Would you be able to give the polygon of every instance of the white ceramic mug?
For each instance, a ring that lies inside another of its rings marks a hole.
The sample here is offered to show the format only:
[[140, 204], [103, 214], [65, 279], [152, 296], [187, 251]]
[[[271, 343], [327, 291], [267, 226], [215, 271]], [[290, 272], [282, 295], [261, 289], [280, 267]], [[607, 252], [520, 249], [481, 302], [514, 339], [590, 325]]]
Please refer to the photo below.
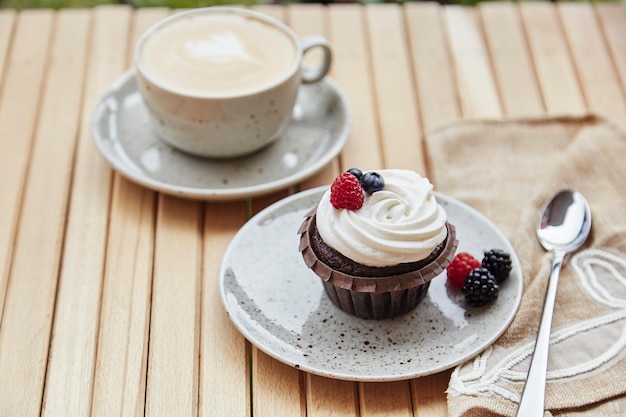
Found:
[[[299, 39], [289, 27], [266, 15], [242, 8], [208, 7], [177, 13], [155, 24], [139, 40], [135, 49], [136, 79], [157, 136], [175, 147], [192, 154], [208, 157], [225, 158], [246, 155], [266, 146], [280, 136], [289, 122], [300, 84], [319, 82], [328, 72], [331, 61], [331, 49], [327, 40], [320, 36], [311, 36]], [[318, 46], [323, 52], [323, 58], [319, 68], [303, 68], [302, 60], [305, 53]]]

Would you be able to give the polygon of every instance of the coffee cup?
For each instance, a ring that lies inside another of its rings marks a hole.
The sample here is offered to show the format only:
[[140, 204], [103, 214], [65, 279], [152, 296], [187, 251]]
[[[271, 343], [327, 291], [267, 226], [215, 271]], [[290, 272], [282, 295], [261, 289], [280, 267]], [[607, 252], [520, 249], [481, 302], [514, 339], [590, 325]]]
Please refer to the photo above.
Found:
[[[280, 137], [289, 122], [301, 83], [314, 83], [322, 80], [327, 73], [331, 63], [331, 49], [327, 39], [315, 35], [299, 39], [289, 27], [272, 17], [248, 9], [233, 7], [208, 7], [176, 13], [157, 23], [145, 32], [137, 42], [135, 50], [135, 66], [138, 89], [144, 101], [155, 133], [160, 139], [185, 152], [205, 157], [227, 158], [245, 155], [261, 149]], [[319, 48], [323, 51], [321, 63], [316, 69], [303, 66], [303, 55], [314, 48]]]

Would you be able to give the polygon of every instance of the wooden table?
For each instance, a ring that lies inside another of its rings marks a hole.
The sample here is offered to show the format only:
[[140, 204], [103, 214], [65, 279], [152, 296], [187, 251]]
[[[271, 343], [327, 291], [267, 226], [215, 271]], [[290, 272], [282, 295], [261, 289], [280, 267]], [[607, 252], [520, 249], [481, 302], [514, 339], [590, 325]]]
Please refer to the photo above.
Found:
[[[249, 344], [229, 322], [218, 294], [218, 274], [221, 258], [232, 236], [250, 215], [296, 190], [292, 189], [258, 199], [223, 203], [188, 201], [162, 195], [136, 185], [115, 174], [95, 150], [90, 133], [93, 106], [108, 84], [131, 66], [132, 44], [145, 28], [170, 12], [165, 9], [132, 9], [121, 5], [79, 10], [0, 12], [0, 416], [36, 417], [187, 416], [446, 416], [445, 391], [451, 371], [409, 381], [382, 383], [347, 382], [309, 375], [276, 361]], [[476, 8], [421, 3], [373, 5], [316, 5], [260, 6], [261, 10], [285, 20], [300, 34], [324, 33], [335, 47], [332, 75], [349, 98], [354, 118], [351, 136], [342, 154], [319, 174], [298, 185], [300, 190], [330, 182], [339, 171], [354, 166], [363, 168], [394, 167], [410, 168], [428, 175], [422, 131], [461, 118], [600, 112], [622, 123], [626, 122], [626, 6], [607, 4], [533, 2], [529, 3], [485, 3]]]

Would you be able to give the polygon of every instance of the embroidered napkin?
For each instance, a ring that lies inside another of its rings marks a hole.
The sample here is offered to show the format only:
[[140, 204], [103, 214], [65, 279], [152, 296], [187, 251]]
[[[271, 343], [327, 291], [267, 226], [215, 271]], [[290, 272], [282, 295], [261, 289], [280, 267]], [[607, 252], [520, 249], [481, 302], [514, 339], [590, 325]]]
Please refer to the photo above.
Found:
[[[489, 121], [464, 121], [429, 132], [426, 137], [432, 180], [438, 190], [469, 204], [492, 220], [509, 238], [521, 261], [524, 283], [524, 293], [518, 314], [506, 332], [487, 351], [454, 369], [448, 389], [449, 416], [514, 416], [529, 364], [539, 322], [552, 258], [538, 243], [535, 230], [541, 208], [554, 193], [564, 188], [573, 188], [583, 193], [591, 205], [593, 223], [591, 236], [583, 248], [567, 260], [560, 279], [552, 330], [546, 399], [546, 415], [563, 416], [626, 416], [626, 133], [602, 117], [590, 115], [578, 117], [559, 117]], [[473, 254], [480, 259], [483, 254]]]

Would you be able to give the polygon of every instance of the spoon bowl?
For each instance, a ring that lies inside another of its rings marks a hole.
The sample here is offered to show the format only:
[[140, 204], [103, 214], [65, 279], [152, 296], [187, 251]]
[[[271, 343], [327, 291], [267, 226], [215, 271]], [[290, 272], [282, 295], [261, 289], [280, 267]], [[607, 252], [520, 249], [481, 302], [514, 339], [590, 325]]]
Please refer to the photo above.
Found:
[[543, 248], [551, 252], [553, 257], [551, 272], [549, 277], [542, 314], [535, 346], [530, 365], [528, 374], [517, 413], [517, 417], [542, 417], [544, 413], [546, 377], [551, 326], [559, 275], [566, 254], [578, 249], [586, 240], [591, 230], [591, 213], [589, 205], [582, 194], [574, 190], [562, 190], [556, 194], [547, 202], [542, 211], [537, 228], [537, 237]]
[[537, 236], [540, 243], [547, 251], [562, 250], [569, 252], [576, 250], [584, 243], [589, 234], [591, 226], [591, 216], [590, 209], [583, 195], [576, 191], [570, 190], [563, 190], [556, 194], [543, 208], [537, 229]]

